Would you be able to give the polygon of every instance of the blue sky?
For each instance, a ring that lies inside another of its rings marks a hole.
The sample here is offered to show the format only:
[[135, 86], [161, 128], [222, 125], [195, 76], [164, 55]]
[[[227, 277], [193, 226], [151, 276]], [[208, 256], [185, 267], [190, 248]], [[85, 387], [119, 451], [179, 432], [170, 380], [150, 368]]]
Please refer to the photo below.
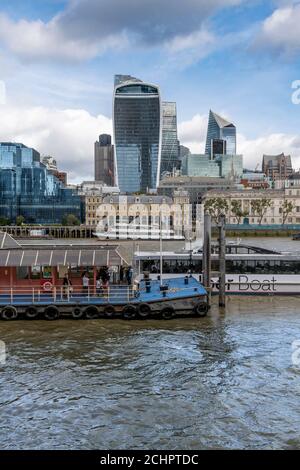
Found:
[[163, 99], [177, 102], [180, 141], [196, 152], [203, 152], [208, 112], [210, 108], [230, 119], [236, 124], [239, 134], [238, 151], [244, 154], [245, 167], [254, 167], [260, 162], [263, 153], [291, 153], [296, 168], [300, 167], [300, 105], [292, 104], [292, 83], [300, 78], [300, 2], [285, 0], [184, 0], [42, 0], [0, 0], [0, 80], [7, 93], [0, 101], [0, 140], [22, 140], [25, 144], [34, 146], [43, 154], [53, 154], [58, 160], [61, 168], [68, 170], [72, 181], [93, 177], [93, 144], [99, 133], [111, 131], [111, 119], [113, 75], [117, 73], [130, 74], [160, 85]]

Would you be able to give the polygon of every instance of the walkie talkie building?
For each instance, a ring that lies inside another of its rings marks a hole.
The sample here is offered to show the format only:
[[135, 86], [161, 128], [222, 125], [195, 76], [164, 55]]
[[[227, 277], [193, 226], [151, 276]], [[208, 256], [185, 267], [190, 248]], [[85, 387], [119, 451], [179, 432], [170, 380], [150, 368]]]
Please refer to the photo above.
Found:
[[122, 76], [118, 76], [118, 80], [115, 81], [113, 104], [113, 119], [115, 150], [115, 162], [116, 182], [122, 193], [143, 192], [156, 188], [159, 183], [160, 173], [162, 138], [162, 117], [160, 92], [157, 86], [140, 81], [133, 77], [125, 76], [123, 81]]

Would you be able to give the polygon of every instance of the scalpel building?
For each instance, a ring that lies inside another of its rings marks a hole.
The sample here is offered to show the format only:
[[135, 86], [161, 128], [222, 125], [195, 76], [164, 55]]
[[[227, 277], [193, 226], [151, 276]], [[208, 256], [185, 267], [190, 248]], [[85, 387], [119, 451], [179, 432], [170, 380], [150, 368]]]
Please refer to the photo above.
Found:
[[156, 189], [159, 184], [161, 161], [162, 139], [162, 107], [159, 87], [129, 76], [116, 76], [113, 101], [113, 119], [115, 150], [115, 165], [116, 183], [122, 193], [146, 192], [152, 189]]

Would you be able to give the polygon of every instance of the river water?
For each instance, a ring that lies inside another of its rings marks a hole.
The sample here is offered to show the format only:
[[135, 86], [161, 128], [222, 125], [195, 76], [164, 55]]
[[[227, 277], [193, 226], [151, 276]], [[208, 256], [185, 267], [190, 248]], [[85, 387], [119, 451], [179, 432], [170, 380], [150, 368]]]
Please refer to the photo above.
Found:
[[0, 365], [0, 432], [2, 449], [152, 449], [221, 449], [240, 448], [249, 449], [300, 448], [300, 369], [292, 363], [292, 342], [300, 338], [300, 307], [298, 298], [259, 298], [235, 297], [227, 299], [227, 313], [220, 312], [214, 299], [214, 304], [208, 317], [204, 319], [181, 319], [169, 321], [136, 321], [130, 322], [115, 320], [39, 322], [16, 322], [0, 324], [0, 339], [6, 343], [6, 364]]

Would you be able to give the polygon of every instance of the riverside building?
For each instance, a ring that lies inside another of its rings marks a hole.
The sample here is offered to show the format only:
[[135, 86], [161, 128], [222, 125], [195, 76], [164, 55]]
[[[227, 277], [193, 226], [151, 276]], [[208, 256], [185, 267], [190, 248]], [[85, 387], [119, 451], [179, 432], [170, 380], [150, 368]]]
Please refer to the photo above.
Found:
[[7, 219], [8, 222], [15, 222], [18, 216], [23, 216], [27, 224], [61, 224], [63, 219], [66, 215], [73, 214], [82, 222], [84, 215], [84, 206], [82, 200], [75, 190], [66, 188], [62, 183], [40, 160], [40, 155], [35, 149], [26, 147], [23, 143], [0, 142], [0, 217]]

